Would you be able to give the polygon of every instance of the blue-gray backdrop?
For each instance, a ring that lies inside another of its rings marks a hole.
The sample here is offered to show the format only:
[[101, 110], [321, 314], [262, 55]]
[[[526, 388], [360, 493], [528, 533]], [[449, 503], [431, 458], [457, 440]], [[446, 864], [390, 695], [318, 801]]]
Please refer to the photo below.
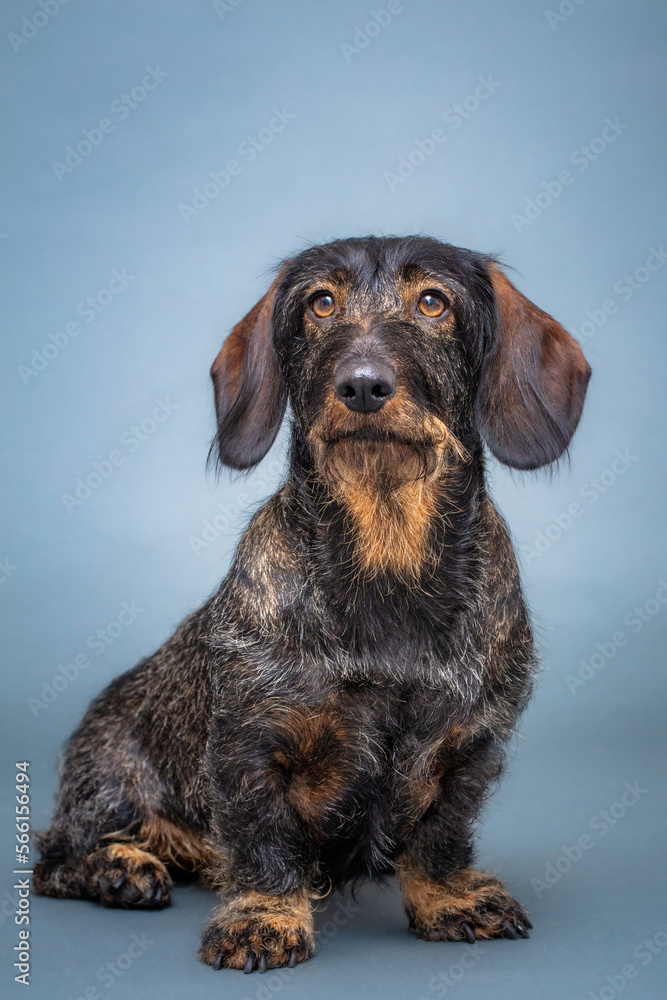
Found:
[[502, 252], [522, 290], [576, 333], [594, 369], [587, 409], [567, 468], [552, 482], [492, 469], [494, 492], [516, 538], [543, 648], [545, 669], [505, 784], [486, 812], [481, 860], [504, 877], [535, 918], [532, 940], [463, 946], [424, 944], [408, 936], [396, 893], [367, 890], [351, 908], [334, 899], [319, 917], [321, 953], [309, 966], [259, 979], [212, 971], [196, 962], [197, 938], [215, 898], [196, 888], [179, 889], [172, 909], [154, 914], [104, 911], [86, 903], [32, 899], [30, 917], [33, 997], [232, 996], [476, 998], [660, 997], [667, 977], [664, 834], [664, 644], [667, 594], [664, 534], [666, 230], [665, 209], [665, 7], [647, 0], [492, 0], [164, 1], [15, 1], [5, 4], [1, 42], [5, 132], [0, 253], [4, 270], [3, 432], [6, 456], [0, 600], [4, 619], [2, 806], [5, 833], [0, 872], [1, 994], [21, 993], [15, 982], [14, 763], [30, 762], [32, 822], [45, 825], [56, 788], [56, 754], [93, 694], [157, 645], [221, 580], [244, 520], [281, 477], [281, 442], [247, 481], [214, 483], [204, 470], [213, 417], [207, 370], [226, 332], [263, 292], [268, 266], [306, 242], [358, 234], [425, 232], [477, 250]]

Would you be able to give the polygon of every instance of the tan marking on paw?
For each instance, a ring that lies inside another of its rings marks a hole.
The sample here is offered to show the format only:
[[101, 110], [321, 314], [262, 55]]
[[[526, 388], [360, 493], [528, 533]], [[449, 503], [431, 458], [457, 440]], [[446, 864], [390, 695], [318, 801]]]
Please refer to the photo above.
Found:
[[252, 891], [228, 898], [216, 912], [205, 930], [199, 954], [202, 961], [210, 966], [243, 969], [251, 955], [257, 964], [264, 955], [268, 969], [287, 965], [294, 950], [297, 963], [305, 961], [314, 953], [313, 921], [309, 899], [303, 892], [286, 896], [268, 896]]
[[404, 905], [411, 924], [420, 936], [428, 940], [465, 940], [461, 924], [467, 922], [478, 939], [498, 938], [505, 934], [504, 922], [516, 929], [517, 924], [526, 925], [527, 917], [524, 909], [509, 894], [499, 879], [471, 867], [454, 874], [443, 884], [436, 883], [406, 862], [398, 863], [397, 876], [403, 893]]
[[96, 887], [102, 901], [108, 904], [131, 908], [160, 908], [168, 905], [173, 884], [165, 865], [154, 855], [129, 842], [117, 842], [99, 849], [90, 856], [89, 861], [92, 870], [91, 889], [94, 893]]

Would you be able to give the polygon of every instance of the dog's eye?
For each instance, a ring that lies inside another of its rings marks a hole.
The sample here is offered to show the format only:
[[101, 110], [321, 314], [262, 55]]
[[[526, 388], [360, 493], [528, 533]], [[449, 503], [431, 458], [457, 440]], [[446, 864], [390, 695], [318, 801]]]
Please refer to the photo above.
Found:
[[447, 308], [447, 302], [442, 296], [433, 292], [424, 292], [421, 296], [418, 302], [418, 308], [426, 316], [433, 318], [441, 316]]
[[328, 293], [319, 293], [311, 300], [310, 305], [313, 312], [318, 318], [328, 318], [334, 311], [335, 307], [335, 303], [332, 295]]

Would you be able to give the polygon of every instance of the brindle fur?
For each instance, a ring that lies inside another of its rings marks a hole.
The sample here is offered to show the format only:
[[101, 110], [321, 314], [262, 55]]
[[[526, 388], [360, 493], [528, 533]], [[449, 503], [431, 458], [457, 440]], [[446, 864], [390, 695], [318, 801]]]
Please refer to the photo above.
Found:
[[[537, 468], [561, 457], [577, 425], [590, 371], [577, 345], [559, 325], [518, 292], [491, 258], [424, 238], [368, 238], [311, 248], [283, 264], [270, 290], [230, 335], [212, 366], [218, 426], [213, 452], [221, 465], [245, 469], [259, 462], [276, 436], [288, 399], [291, 406], [291, 452], [285, 485], [254, 515], [219, 591], [153, 655], [113, 682], [92, 704], [68, 746], [53, 824], [39, 839], [44, 857], [35, 870], [35, 888], [44, 894], [95, 899], [114, 905], [154, 907], [168, 903], [171, 881], [164, 865], [204, 870], [224, 899], [204, 934], [201, 958], [214, 967], [264, 968], [306, 960], [313, 952], [311, 900], [360, 878], [399, 877], [410, 925], [427, 940], [526, 935], [527, 915], [495, 878], [473, 869], [473, 827], [485, 796], [502, 769], [505, 747], [529, 696], [537, 661], [509, 532], [485, 490], [483, 440], [502, 461], [518, 469]], [[387, 358], [396, 371], [397, 389], [377, 413], [351, 413], [333, 391], [333, 369], [343, 356]], [[425, 288], [445, 294], [450, 306], [440, 319], [425, 318], [415, 306]], [[313, 293], [332, 292], [337, 308], [330, 318], [317, 320], [307, 306]]]

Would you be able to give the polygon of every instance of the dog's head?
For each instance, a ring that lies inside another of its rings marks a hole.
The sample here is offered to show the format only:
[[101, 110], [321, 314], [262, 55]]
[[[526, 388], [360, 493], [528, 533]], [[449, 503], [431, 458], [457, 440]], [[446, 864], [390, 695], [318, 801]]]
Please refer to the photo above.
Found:
[[329, 481], [364, 474], [372, 467], [384, 483], [433, 475], [451, 457], [462, 461], [478, 447], [480, 435], [498, 460], [521, 471], [535, 469], [557, 460], [566, 450], [581, 415], [590, 369], [578, 345], [562, 326], [518, 291], [492, 258], [423, 237], [370, 237], [337, 241], [308, 249], [284, 263], [267, 293], [231, 332], [212, 366], [218, 428], [212, 451], [221, 465], [246, 470], [261, 460], [276, 437], [289, 398], [298, 437], [316, 472]]

